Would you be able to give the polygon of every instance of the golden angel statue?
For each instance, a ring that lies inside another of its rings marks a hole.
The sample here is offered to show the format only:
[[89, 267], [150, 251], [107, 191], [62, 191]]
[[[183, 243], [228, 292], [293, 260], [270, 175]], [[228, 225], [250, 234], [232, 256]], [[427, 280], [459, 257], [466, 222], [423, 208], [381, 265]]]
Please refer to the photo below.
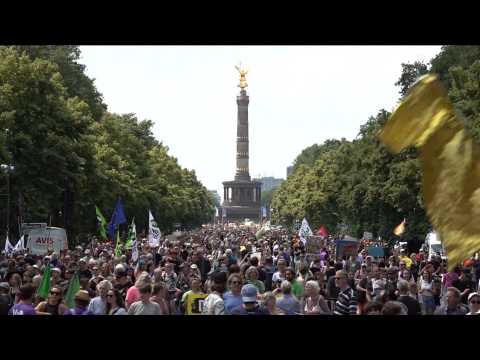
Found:
[[249, 69], [242, 69], [240, 64], [239, 66], [235, 66], [235, 67], [238, 71], [240, 75], [240, 82], [238, 86], [243, 90], [244, 88], [248, 86], [245, 75], [248, 73]]

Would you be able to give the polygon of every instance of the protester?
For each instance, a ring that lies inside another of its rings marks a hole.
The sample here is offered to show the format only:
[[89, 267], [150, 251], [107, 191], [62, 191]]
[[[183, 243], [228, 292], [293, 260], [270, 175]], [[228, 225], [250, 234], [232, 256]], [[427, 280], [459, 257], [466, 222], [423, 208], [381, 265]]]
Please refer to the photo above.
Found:
[[396, 301], [387, 301], [383, 306], [382, 311], [382, 315], [407, 315], [408, 311], [406, 307], [403, 303]]
[[224, 295], [225, 312], [228, 316], [234, 308], [240, 306], [243, 302], [242, 303], [241, 291], [243, 283], [240, 275], [235, 273], [230, 275], [227, 282], [229, 289]]
[[62, 303], [62, 290], [58, 287], [51, 287], [49, 295], [47, 301], [43, 301], [38, 304], [36, 308], [37, 313], [40, 313], [54, 315], [64, 315], [68, 312], [68, 308]]
[[85, 290], [79, 290], [76, 294], [74, 299], [75, 303], [75, 306], [72, 310], [71, 308], [67, 314], [68, 315], [94, 315], [89, 312], [88, 307], [91, 299], [89, 293]]
[[336, 272], [335, 278], [335, 282], [340, 291], [339, 290], [338, 298], [335, 304], [335, 308], [334, 315], [356, 315], [358, 310], [357, 307], [357, 301], [356, 296], [353, 289], [348, 285], [347, 274], [344, 270], [340, 270]]
[[205, 298], [203, 312], [201, 312], [205, 315], [225, 315], [225, 306], [223, 298], [223, 294], [225, 290], [226, 276], [225, 272], [219, 272], [213, 274], [211, 291], [209, 295]]
[[[46, 300], [33, 294], [31, 302], [38, 315], [67, 313], [73, 315], [102, 314], [116, 315], [129, 313], [131, 305], [138, 303], [131, 311], [136, 314], [186, 315], [215, 314], [251, 313], [288, 314], [292, 315], [341, 314], [389, 314], [406, 312], [411, 315], [419, 315], [419, 302], [422, 314], [445, 313], [476, 313], [478, 309], [478, 289], [480, 262], [472, 257], [463, 262], [457, 272], [446, 272], [446, 260], [423, 252], [410, 253], [405, 249], [391, 252], [384, 243], [386, 257], [367, 256], [367, 247], [372, 243], [360, 239], [358, 253], [340, 254], [333, 237], [327, 238], [317, 254], [306, 254], [306, 247], [295, 232], [286, 229], [268, 230], [257, 240], [254, 236], [258, 230], [237, 226], [208, 225], [178, 235], [161, 238], [159, 247], [149, 247], [147, 238], [137, 236], [137, 258], [132, 258], [133, 251], [121, 249], [121, 254], [115, 253], [115, 242], [97, 241], [57, 253], [51, 251], [41, 256], [17, 252], [0, 259], [0, 313], [9, 313], [20, 300], [20, 289], [29, 283], [36, 294], [38, 287], [47, 285], [41, 276], [50, 265], [50, 283]], [[249, 284], [256, 288], [256, 302], [244, 302], [242, 288]], [[456, 305], [450, 284], [456, 286], [460, 292], [461, 302], [470, 306], [470, 312], [464, 306]], [[74, 297], [73, 309], [67, 309], [67, 294], [72, 286], [76, 293]], [[427, 256], [433, 260], [427, 263]]]
[[242, 287], [241, 293], [242, 299], [243, 304], [236, 307], [232, 310], [232, 315], [268, 315], [270, 314], [268, 310], [262, 307], [258, 303], [257, 297], [258, 295], [258, 291], [257, 287], [252, 284], [247, 284]]
[[277, 307], [276, 302], [276, 296], [271, 292], [266, 292], [263, 296], [263, 305], [270, 315], [284, 315], [284, 313]]
[[277, 307], [283, 312], [287, 315], [296, 315], [301, 313], [301, 307], [300, 303], [296, 297], [292, 293], [292, 285], [288, 280], [284, 280], [281, 284], [281, 287], [280, 287], [282, 295], [277, 301]]
[[[201, 277], [193, 276], [190, 281], [191, 285], [191, 289], [183, 294], [181, 301], [184, 311], [185, 315], [201, 315], [203, 310], [204, 302], [207, 296], [202, 290], [201, 285]], [[231, 276], [237, 276], [236, 274]]]
[[109, 315], [127, 315], [124, 304], [124, 300], [122, 295], [120, 291], [116, 289], [110, 289], [107, 293], [107, 297], [106, 314]]
[[3, 282], [1, 283], [0, 284], [0, 315], [7, 315], [10, 309], [13, 305], [13, 300], [10, 295], [10, 287], [8, 283], [7, 282]]
[[447, 288], [447, 293], [446, 297], [447, 303], [446, 305], [442, 305], [435, 310], [435, 315], [465, 315], [468, 313], [468, 309], [465, 305], [461, 303], [461, 293], [458, 289], [454, 287]]
[[414, 298], [409, 295], [410, 286], [408, 280], [399, 280], [398, 285], [398, 290], [399, 294], [398, 301], [404, 304], [407, 308], [407, 315], [421, 315], [421, 310], [420, 303]]
[[292, 294], [298, 299], [299, 299], [303, 296], [304, 290], [303, 284], [298, 281], [295, 277], [295, 272], [291, 267], [287, 267], [285, 271], [285, 276], [286, 280], [290, 282], [292, 289]]
[[475, 287], [475, 285], [471, 278], [471, 274], [470, 269], [466, 268], [462, 268], [464, 269], [461, 269], [460, 275], [457, 280], [452, 281], [452, 286], [458, 289], [461, 293], [461, 299], [462, 303], [466, 305], [468, 302], [468, 297], [469, 293], [474, 291]]
[[320, 295], [320, 288], [317, 282], [310, 280], [305, 285], [305, 299], [304, 303], [303, 312], [306, 315], [315, 315], [330, 314], [330, 310], [328, 307], [327, 303], [322, 295]]
[[465, 315], [480, 315], [480, 295], [478, 292], [474, 292], [469, 294], [468, 299], [470, 310], [471, 311]]
[[431, 271], [427, 269], [421, 276], [419, 280], [420, 285], [419, 286], [420, 303], [421, 303], [423, 310], [423, 314], [431, 315], [435, 311], [436, 305], [435, 307], [435, 302], [433, 290], [433, 277]]
[[132, 303], [128, 310], [128, 315], [161, 315], [161, 310], [159, 304], [151, 301], [152, 285], [149, 283], [144, 283], [138, 288], [140, 295], [140, 300]]
[[265, 287], [262, 281], [258, 280], [259, 274], [257, 268], [253, 266], [250, 266], [247, 270], [245, 274], [245, 277], [248, 283], [253, 285], [256, 286], [260, 294], [263, 294], [265, 291]]
[[9, 310], [9, 315], [37, 315], [37, 312], [33, 306], [32, 302], [35, 290], [33, 286], [29, 284], [21, 286], [18, 290], [18, 297], [19, 301]]
[[367, 303], [364, 310], [364, 314], [367, 315], [382, 315], [382, 312], [383, 304], [379, 302], [374, 301], [370, 301], [372, 302]]
[[102, 280], [97, 286], [97, 296], [91, 300], [87, 310], [94, 315], [107, 315], [107, 294], [113, 287], [110, 281], [106, 280]]
[[151, 278], [147, 272], [144, 272], [140, 273], [136, 282], [135, 281], [135, 285], [129, 288], [126, 295], [126, 309], [128, 310], [131, 305], [132, 304], [137, 301], [139, 301], [141, 297], [139, 289], [147, 285], [151, 285], [152, 281]]

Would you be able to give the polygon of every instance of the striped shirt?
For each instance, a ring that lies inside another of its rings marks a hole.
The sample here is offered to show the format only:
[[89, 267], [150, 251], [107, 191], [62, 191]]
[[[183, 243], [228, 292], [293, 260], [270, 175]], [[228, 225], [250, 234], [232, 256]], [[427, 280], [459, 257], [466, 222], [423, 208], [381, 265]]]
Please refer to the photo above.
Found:
[[334, 315], [357, 315], [357, 299], [356, 295], [354, 291], [350, 286], [348, 288], [340, 292], [336, 301]]

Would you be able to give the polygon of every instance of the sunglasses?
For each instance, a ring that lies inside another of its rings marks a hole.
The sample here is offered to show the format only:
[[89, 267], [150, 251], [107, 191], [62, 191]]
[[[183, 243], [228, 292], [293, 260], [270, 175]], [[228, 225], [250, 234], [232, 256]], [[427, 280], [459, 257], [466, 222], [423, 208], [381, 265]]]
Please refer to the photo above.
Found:
[[480, 304], [480, 300], [473, 300], [469, 302], [471, 303], [469, 304]]
[[107, 294], [107, 297], [113, 297], [115, 295], [111, 294]]
[[237, 281], [232, 281], [231, 284], [233, 285], [237, 284], [241, 284], [241, 282]]
[[62, 293], [58, 292], [51, 291], [50, 294], [52, 295], [56, 295], [57, 296], [62, 295], [60, 294]]
[[335, 281], [336, 280], [344, 279], [346, 277], [335, 277]]

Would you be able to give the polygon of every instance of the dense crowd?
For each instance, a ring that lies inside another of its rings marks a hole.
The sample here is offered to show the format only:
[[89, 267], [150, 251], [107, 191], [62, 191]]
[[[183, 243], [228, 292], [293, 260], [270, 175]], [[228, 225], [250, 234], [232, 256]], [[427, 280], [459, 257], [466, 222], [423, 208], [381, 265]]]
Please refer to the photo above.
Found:
[[[258, 240], [254, 228], [228, 228], [210, 225], [196, 231], [187, 232], [163, 238], [160, 247], [150, 249], [147, 239], [138, 237], [138, 261], [132, 261], [132, 250], [123, 250], [121, 256], [115, 256], [113, 243], [93, 241], [86, 246], [42, 256], [30, 255], [28, 251], [0, 256], [0, 314], [25, 315], [291, 315], [459, 315], [480, 314], [480, 295], [477, 291], [480, 283], [480, 261], [476, 258], [468, 259], [451, 271], [447, 271], [446, 260], [439, 256], [429, 256], [421, 250], [417, 253], [408, 253], [405, 248], [394, 248], [384, 257], [368, 256], [366, 245], [362, 241], [355, 256], [337, 256], [334, 239], [330, 237], [318, 254], [307, 254], [304, 244], [297, 235], [283, 229], [267, 231]], [[79, 287], [74, 295], [74, 306], [69, 307], [65, 299], [74, 277], [78, 277]], [[41, 297], [38, 290], [45, 272], [51, 276], [48, 295]]]

